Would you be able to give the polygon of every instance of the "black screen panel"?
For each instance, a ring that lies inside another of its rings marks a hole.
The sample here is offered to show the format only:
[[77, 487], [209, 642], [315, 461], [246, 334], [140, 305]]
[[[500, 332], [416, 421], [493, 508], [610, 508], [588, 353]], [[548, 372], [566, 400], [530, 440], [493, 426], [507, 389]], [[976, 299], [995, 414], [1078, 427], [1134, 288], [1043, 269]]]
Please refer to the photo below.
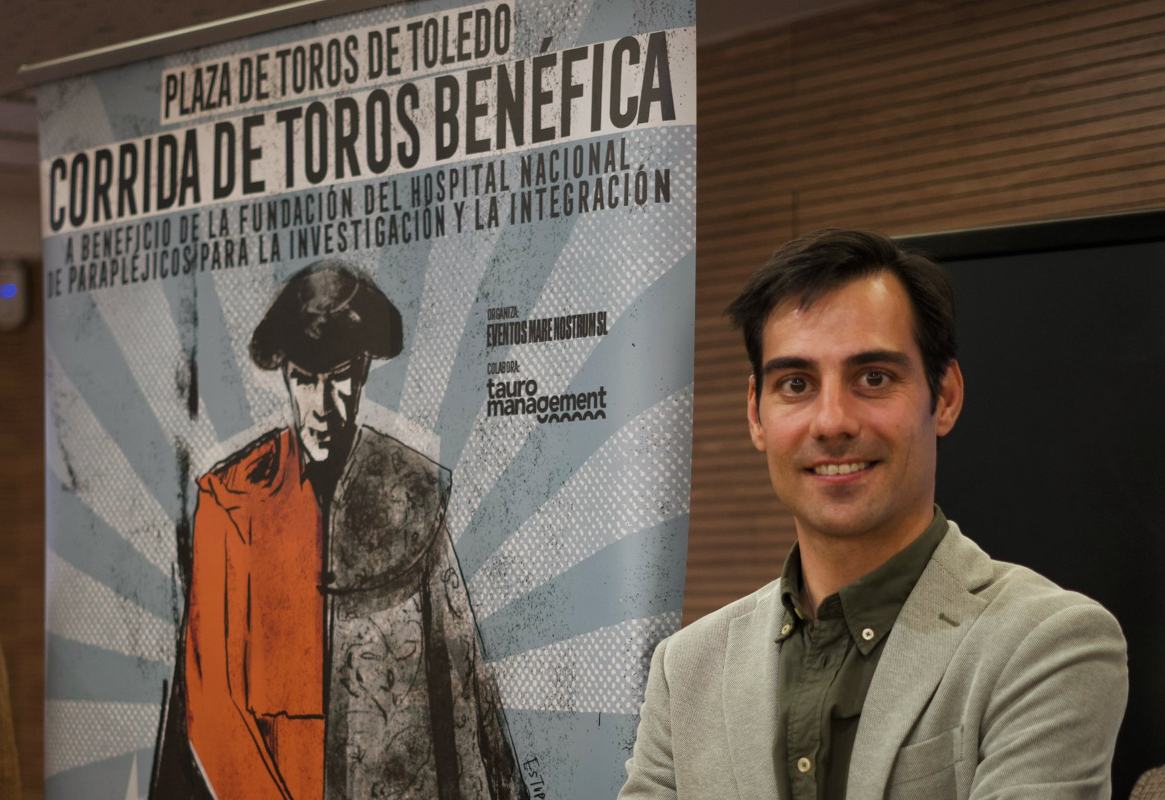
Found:
[[[960, 358], [967, 390], [964, 412], [951, 435], [940, 443], [937, 495], [944, 512], [995, 558], [1027, 565], [1065, 587], [1096, 598], [1117, 617], [1129, 642], [1130, 698], [1114, 761], [1114, 797], [1126, 798], [1140, 772], [1165, 763], [1165, 225], [1147, 233], [1142, 223], [1123, 222], [1130, 243], [1113, 243], [1113, 218], [1072, 224], [1071, 246], [1056, 250], [1054, 226], [1043, 226], [1025, 249], [1024, 229], [988, 232], [977, 249], [974, 232], [904, 242], [908, 247], [940, 252], [957, 288]], [[1087, 226], [1095, 226], [1097, 246], [1088, 246]], [[959, 259], [958, 250], [991, 254]], [[999, 242], [1009, 243], [1012, 252], [1000, 252]]]

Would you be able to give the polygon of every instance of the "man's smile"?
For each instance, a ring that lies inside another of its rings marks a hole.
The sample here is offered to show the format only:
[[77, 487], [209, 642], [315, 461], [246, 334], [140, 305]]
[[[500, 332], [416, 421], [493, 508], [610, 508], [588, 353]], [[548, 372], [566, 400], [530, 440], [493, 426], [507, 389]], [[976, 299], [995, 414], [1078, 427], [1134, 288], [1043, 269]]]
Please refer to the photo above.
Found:
[[823, 463], [809, 468], [807, 470], [819, 476], [846, 476], [857, 473], [866, 471], [875, 466], [877, 462], [871, 461], [851, 461], [849, 462]]

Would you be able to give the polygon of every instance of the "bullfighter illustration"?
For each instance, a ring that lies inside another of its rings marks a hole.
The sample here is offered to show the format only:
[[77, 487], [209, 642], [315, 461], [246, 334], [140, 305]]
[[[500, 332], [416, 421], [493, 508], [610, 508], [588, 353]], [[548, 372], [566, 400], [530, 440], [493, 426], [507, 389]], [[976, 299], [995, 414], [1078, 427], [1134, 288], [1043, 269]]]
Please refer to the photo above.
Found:
[[298, 272], [283, 285], [250, 338], [250, 357], [261, 370], [281, 370], [291, 403], [293, 425], [261, 436], [199, 477], [186, 616], [179, 645], [180, 656], [154, 774], [152, 796], [171, 798], [179, 769], [166, 765], [167, 754], [188, 745], [187, 777], [200, 785], [179, 794], [210, 792], [220, 800], [390, 798], [522, 800], [527, 797], [509, 737], [496, 683], [487, 664], [445, 517], [451, 472], [392, 436], [355, 422], [371, 360], [397, 357], [403, 347], [402, 315], [369, 277], [335, 260], [318, 262]]

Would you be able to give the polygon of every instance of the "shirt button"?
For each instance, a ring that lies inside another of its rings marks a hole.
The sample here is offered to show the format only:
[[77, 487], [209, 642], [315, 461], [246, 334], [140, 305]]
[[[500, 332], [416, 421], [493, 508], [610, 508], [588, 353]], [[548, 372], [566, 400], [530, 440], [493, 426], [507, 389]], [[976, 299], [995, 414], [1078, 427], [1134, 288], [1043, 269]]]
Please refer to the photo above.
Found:
[[812, 768], [812, 762], [810, 758], [803, 756], [797, 760], [796, 765], [799, 772], [803, 774], [810, 772]]
[[780, 631], [780, 636], [787, 636], [791, 631], [793, 627], [791, 623], [785, 623], [782, 627]]
[[875, 636], [875, 631], [871, 628], [867, 627], [862, 630], [861, 635], [864, 641], [871, 641]]

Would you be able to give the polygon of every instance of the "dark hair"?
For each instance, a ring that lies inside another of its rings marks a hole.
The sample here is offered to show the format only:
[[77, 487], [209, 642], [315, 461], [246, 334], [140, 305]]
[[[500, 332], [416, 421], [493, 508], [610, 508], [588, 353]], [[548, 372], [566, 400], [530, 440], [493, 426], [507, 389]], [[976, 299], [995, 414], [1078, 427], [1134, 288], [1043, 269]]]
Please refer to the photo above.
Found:
[[887, 271], [899, 279], [909, 296], [914, 314], [914, 334], [921, 353], [934, 411], [942, 378], [957, 353], [954, 292], [949, 277], [939, 266], [923, 255], [905, 251], [887, 237], [874, 233], [856, 230], [824, 229], [790, 241], [777, 250], [751, 277], [739, 295], [726, 309], [734, 324], [741, 329], [757, 386], [758, 398], [762, 384], [761, 370], [763, 329], [772, 310], [785, 300], [795, 297], [799, 308], [806, 309], [822, 296], [855, 280]]
[[366, 355], [371, 358], [388, 359], [400, 354], [403, 344], [402, 319], [399, 311], [377, 286], [370, 277], [338, 260], [322, 260], [305, 267], [293, 275], [280, 290], [254, 331], [250, 343], [250, 355], [256, 365], [264, 370], [279, 369], [287, 360], [311, 372], [321, 373], [347, 360]]

